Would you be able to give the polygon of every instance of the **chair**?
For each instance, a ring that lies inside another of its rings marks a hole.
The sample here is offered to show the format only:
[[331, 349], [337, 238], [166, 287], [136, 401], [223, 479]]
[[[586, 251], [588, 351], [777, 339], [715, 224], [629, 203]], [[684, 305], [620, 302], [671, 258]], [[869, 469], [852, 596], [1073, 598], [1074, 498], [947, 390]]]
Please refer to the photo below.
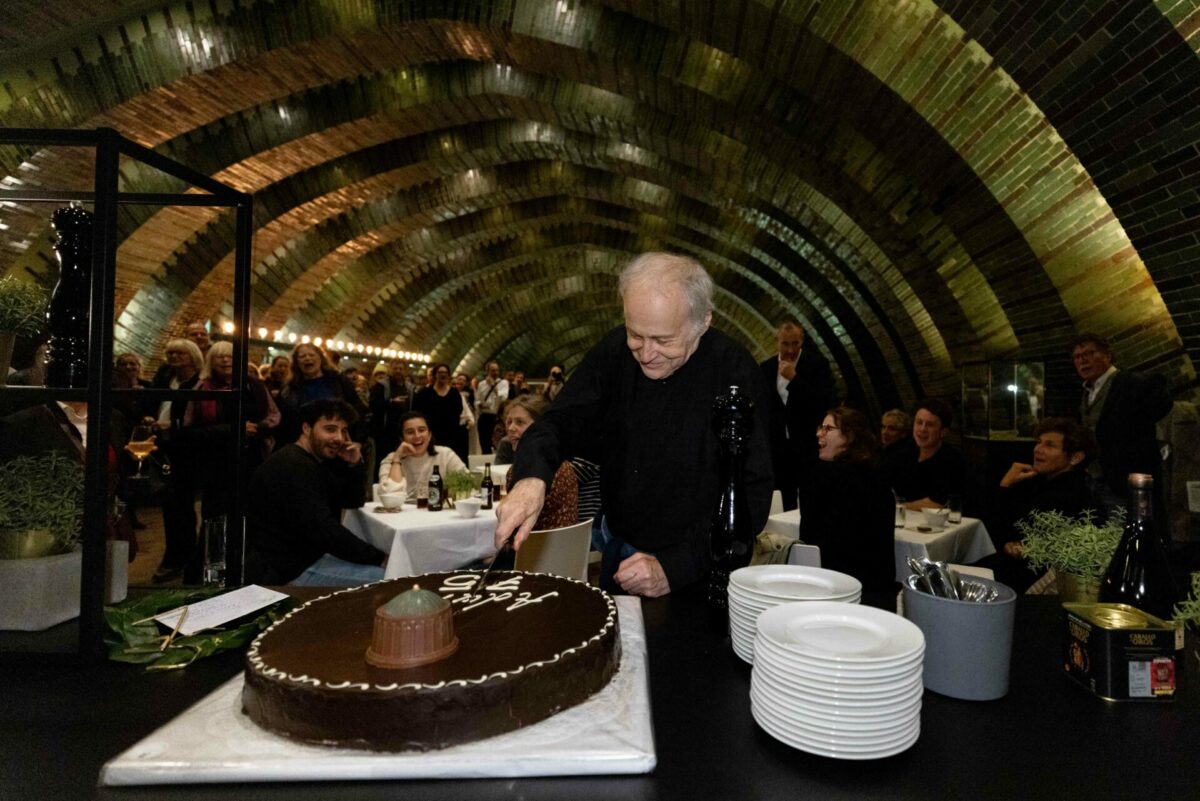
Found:
[[477, 469], [481, 472], [484, 465], [492, 462], [494, 458], [494, 454], [470, 454], [468, 457], [468, 468], [473, 471]]
[[820, 547], [813, 545], [809, 545], [796, 542], [791, 545], [787, 560], [787, 564], [792, 565], [798, 565], [814, 567], [821, 567]]
[[784, 512], [782, 494], [780, 490], [774, 490], [772, 494], [771, 502], [769, 511], [769, 515], [775, 515]]
[[588, 518], [572, 526], [532, 532], [516, 553], [514, 565], [515, 570], [551, 574], [586, 582], [588, 574], [588, 564], [591, 541], [592, 520]]

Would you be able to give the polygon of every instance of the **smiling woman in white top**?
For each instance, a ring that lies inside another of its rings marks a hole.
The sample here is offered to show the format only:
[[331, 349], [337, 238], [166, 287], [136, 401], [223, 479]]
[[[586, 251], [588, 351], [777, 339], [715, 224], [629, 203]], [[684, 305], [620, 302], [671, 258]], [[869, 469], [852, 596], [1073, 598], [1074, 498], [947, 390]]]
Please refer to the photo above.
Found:
[[402, 441], [396, 450], [384, 458], [380, 466], [379, 477], [381, 493], [403, 492], [409, 502], [416, 502], [419, 491], [426, 489], [435, 464], [443, 478], [448, 472], [467, 471], [467, 467], [451, 448], [436, 448], [426, 419], [421, 412], [410, 412], [401, 419]]

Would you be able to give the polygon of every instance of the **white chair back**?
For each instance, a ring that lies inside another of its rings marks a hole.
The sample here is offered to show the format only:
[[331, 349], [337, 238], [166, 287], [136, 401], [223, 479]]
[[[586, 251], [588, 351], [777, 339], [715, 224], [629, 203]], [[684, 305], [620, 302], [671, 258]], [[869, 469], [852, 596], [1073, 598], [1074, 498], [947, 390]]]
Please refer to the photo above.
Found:
[[532, 532], [516, 553], [514, 565], [516, 570], [557, 575], [586, 582], [591, 539], [592, 520], [590, 518], [572, 526]]
[[380, 495], [381, 489], [381, 484], [377, 482], [372, 485], [372, 500], [376, 505], [381, 503]]
[[809, 545], [796, 542], [791, 545], [788, 557], [787, 564], [814, 567], [821, 567], [820, 547], [813, 545]]
[[781, 490], [774, 490], [772, 495], [769, 515], [781, 514], [784, 510]]
[[490, 463], [495, 459], [494, 454], [470, 454], [468, 457], [468, 467], [472, 470], [478, 468], [481, 473], [484, 465]]

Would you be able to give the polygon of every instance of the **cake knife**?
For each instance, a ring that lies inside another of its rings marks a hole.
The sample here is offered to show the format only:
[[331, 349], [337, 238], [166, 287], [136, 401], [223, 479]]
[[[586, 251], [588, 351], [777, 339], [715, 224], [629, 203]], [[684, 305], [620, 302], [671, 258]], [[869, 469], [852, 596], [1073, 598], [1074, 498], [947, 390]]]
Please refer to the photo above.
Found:
[[503, 543], [490, 564], [483, 571], [478, 581], [472, 588], [463, 606], [469, 606], [476, 596], [479, 590], [484, 584], [488, 576], [492, 571], [499, 559], [500, 555], [511, 548], [511, 537]]

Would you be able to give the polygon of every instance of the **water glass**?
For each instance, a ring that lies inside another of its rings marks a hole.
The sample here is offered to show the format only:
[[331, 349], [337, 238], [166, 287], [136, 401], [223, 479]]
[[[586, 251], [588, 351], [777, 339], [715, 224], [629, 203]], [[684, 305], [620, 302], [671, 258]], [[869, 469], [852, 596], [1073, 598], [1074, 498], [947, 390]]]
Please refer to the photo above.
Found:
[[226, 577], [226, 533], [227, 519], [224, 515], [204, 521], [204, 553], [203, 582], [204, 586], [225, 587]]
[[907, 523], [907, 511], [904, 499], [897, 498], [895, 510], [895, 528], [904, 528]]
[[947, 501], [947, 508], [949, 512], [948, 522], [952, 524], [957, 524], [962, 522], [962, 495], [949, 495]]

